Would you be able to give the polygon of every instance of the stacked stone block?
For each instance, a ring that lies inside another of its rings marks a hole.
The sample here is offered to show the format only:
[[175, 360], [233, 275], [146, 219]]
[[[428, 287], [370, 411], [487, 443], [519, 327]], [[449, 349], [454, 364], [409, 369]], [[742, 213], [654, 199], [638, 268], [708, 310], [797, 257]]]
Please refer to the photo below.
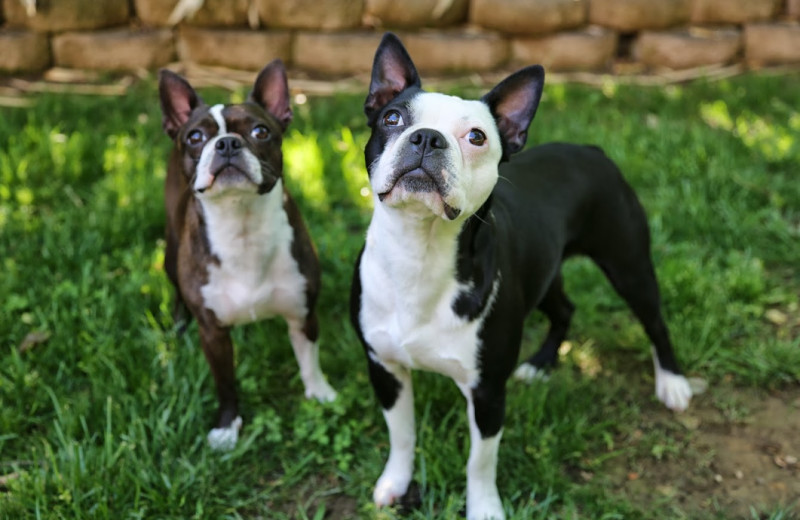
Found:
[[[20, 0], [0, 0], [0, 73], [38, 72], [53, 66], [81, 69], [110, 70], [156, 69], [177, 61], [255, 71], [273, 58], [281, 58], [292, 68], [327, 77], [367, 73], [374, 50], [384, 30], [398, 32], [424, 73], [462, 73], [490, 71], [541, 62], [549, 71], [609, 71], [619, 59], [639, 64], [639, 70], [681, 69], [742, 63], [752, 67], [780, 64], [800, 64], [800, 0], [403, 0], [207, 0], [191, 3], [174, 0], [75, 0], [39, 1], [35, 12], [28, 12]], [[175, 9], [194, 5], [195, 9]]]

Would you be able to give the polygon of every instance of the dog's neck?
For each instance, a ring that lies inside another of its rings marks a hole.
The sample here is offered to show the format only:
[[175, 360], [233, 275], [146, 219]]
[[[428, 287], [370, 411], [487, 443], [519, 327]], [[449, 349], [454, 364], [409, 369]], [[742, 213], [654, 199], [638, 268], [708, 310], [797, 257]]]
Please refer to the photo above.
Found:
[[459, 221], [449, 221], [437, 216], [427, 216], [421, 218], [402, 209], [392, 208], [376, 203], [371, 222], [367, 232], [366, 253], [374, 256], [390, 283], [396, 286], [400, 294], [425, 294], [434, 299], [446, 291], [446, 285], [454, 280], [459, 235], [463, 222]]
[[[380, 267], [387, 282], [394, 286], [400, 299], [407, 295], [421, 312], [434, 307], [443, 298], [449, 299], [448, 305], [457, 305], [456, 313], [470, 320], [476, 318], [483, 310], [490, 297], [496, 277], [494, 246], [490, 229], [491, 225], [490, 199], [474, 215], [451, 222], [440, 217], [421, 217], [398, 209], [376, 204], [367, 234], [365, 254], [372, 256]], [[482, 240], [478, 241], [478, 234], [488, 231]]]
[[258, 194], [254, 192], [228, 193], [218, 197], [204, 197], [198, 200], [203, 212], [209, 241], [213, 253], [219, 256], [230, 256], [232, 261], [243, 252], [254, 248], [262, 250], [269, 245], [273, 246], [278, 242], [273, 238], [276, 233], [287, 233], [291, 231], [286, 225], [280, 225], [276, 220], [285, 220], [283, 209], [284, 196], [282, 183], [280, 179], [270, 192], [265, 194]]

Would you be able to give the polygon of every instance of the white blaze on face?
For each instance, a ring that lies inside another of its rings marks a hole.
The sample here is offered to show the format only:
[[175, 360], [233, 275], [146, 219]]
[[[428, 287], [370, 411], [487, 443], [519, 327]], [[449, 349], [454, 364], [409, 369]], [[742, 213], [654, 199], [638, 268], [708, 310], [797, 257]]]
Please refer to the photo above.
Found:
[[209, 112], [217, 124], [219, 129], [218, 136], [222, 135], [227, 134], [227, 130], [225, 121], [222, 115], [222, 110], [224, 109], [224, 105], [218, 104], [210, 108]]
[[218, 128], [217, 135], [207, 141], [203, 149], [197, 166], [196, 175], [193, 187], [196, 191], [205, 189], [212, 185], [214, 181], [214, 176], [211, 170], [211, 166], [215, 151], [215, 144], [219, 139], [227, 134], [227, 130], [224, 118], [222, 115], [223, 105], [219, 104], [213, 106], [209, 109], [209, 113], [217, 124]]
[[[445, 202], [461, 211], [462, 215], [467, 216], [475, 212], [488, 197], [497, 181], [498, 175], [497, 169], [502, 153], [502, 145], [494, 119], [485, 103], [437, 93], [422, 93], [410, 100], [408, 117], [401, 135], [389, 141], [373, 169], [371, 181], [374, 193], [385, 193], [393, 175], [393, 165], [396, 159], [409, 144], [409, 139], [413, 132], [422, 129], [433, 129], [444, 135], [448, 145], [447, 151], [450, 170], [442, 172], [449, 189]], [[438, 196], [425, 193], [405, 194], [404, 199], [418, 199], [432, 210], [436, 211], [430, 199]], [[473, 145], [469, 140], [470, 131], [477, 129], [486, 134], [486, 140], [482, 146]]]

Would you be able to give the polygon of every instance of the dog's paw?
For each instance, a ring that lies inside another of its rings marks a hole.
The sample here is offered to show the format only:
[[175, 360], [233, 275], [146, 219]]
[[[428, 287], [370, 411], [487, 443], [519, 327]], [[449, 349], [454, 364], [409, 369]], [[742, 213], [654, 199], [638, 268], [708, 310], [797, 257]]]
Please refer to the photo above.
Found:
[[214, 428], [208, 433], [207, 440], [210, 447], [216, 451], [230, 451], [234, 449], [238, 440], [238, 433], [242, 426], [242, 421], [241, 417], [237, 416], [228, 427], [222, 428]]
[[688, 407], [693, 393], [689, 382], [683, 375], [675, 374], [665, 370], [661, 370], [656, 373], [656, 397], [668, 408], [674, 411], [685, 411]]
[[467, 505], [467, 520], [505, 520], [505, 515], [499, 495], [496, 489], [492, 490], [482, 490], [474, 494], [476, 496], [468, 496]]
[[314, 383], [306, 386], [305, 392], [305, 396], [308, 400], [313, 398], [321, 402], [330, 402], [336, 399], [337, 393], [328, 383], [324, 378]]
[[527, 362], [523, 362], [514, 372], [513, 377], [518, 380], [525, 382], [532, 382], [536, 380], [548, 380], [548, 375], [546, 371], [535, 366]]
[[390, 506], [403, 497], [408, 489], [410, 481], [410, 477], [383, 473], [377, 482], [373, 494], [373, 500], [377, 507], [381, 507]]

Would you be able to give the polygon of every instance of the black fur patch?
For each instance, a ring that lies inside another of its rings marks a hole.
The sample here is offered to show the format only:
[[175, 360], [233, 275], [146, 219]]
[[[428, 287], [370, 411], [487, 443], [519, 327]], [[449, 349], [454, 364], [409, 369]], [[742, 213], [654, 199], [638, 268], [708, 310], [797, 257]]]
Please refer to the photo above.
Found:
[[456, 263], [456, 277], [458, 282], [467, 285], [468, 289], [460, 291], [452, 304], [453, 311], [458, 315], [471, 321], [477, 318], [484, 310], [489, 300], [498, 271], [495, 254], [496, 240], [496, 234], [494, 230], [494, 218], [491, 211], [492, 197], [490, 197], [476, 213], [465, 222], [458, 239], [458, 251]]

